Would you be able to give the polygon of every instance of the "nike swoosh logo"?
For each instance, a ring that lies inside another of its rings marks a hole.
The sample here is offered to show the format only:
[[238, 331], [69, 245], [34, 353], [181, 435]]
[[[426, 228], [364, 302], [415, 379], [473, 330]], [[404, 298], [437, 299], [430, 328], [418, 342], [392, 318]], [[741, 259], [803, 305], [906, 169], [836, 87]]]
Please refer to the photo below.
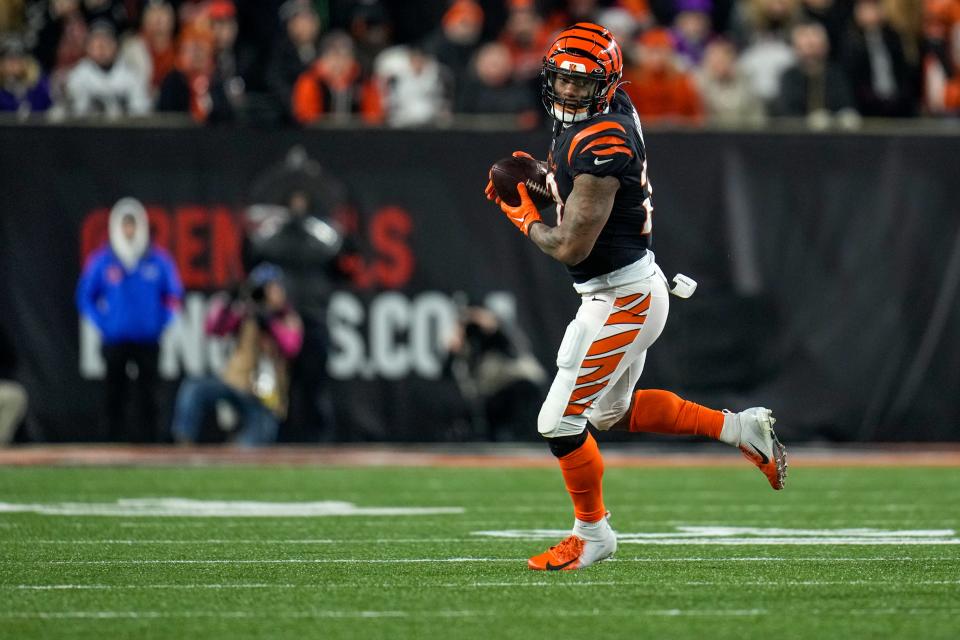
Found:
[[599, 158], [595, 158], [594, 163], [596, 165], [600, 165], [609, 162], [613, 160], [613, 158], [608, 159], [604, 160], [600, 160]]
[[561, 570], [566, 567], [570, 565], [578, 559], [573, 557], [572, 559], [562, 564], [558, 565], [553, 565], [548, 561], [545, 565], [545, 569], [549, 571], [556, 570]]
[[603, 299], [597, 298], [598, 297], [593, 297], [592, 300], [595, 301], [599, 301], [603, 302]]
[[750, 445], [757, 453], [761, 458], [762, 460], [762, 464], [768, 464], [769, 462], [769, 458], [760, 450], [753, 444], [751, 443]]

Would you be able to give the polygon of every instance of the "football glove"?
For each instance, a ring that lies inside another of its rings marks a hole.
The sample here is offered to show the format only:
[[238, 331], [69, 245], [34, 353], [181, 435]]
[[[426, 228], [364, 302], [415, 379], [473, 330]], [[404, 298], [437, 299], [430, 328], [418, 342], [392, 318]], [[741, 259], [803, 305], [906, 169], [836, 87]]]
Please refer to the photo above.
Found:
[[536, 222], [541, 222], [541, 217], [539, 212], [528, 194], [526, 186], [522, 183], [517, 183], [517, 190], [520, 197], [520, 203], [516, 206], [511, 206], [502, 201], [499, 201], [500, 208], [512, 223], [526, 235], [528, 235], [530, 226]]
[[487, 199], [494, 202], [499, 205], [501, 204], [501, 200], [498, 195], [492, 181], [492, 176], [491, 178], [488, 173], [488, 182], [485, 188], [485, 195]]

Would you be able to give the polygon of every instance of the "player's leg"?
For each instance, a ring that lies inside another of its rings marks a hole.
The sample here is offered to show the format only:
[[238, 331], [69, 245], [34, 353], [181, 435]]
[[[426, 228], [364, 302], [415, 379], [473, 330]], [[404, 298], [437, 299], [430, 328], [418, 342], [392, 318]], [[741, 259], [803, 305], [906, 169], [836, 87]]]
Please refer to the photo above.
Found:
[[[644, 369], [647, 350], [652, 346], [662, 333], [669, 313], [669, 293], [664, 282], [658, 275], [644, 285], [649, 289], [649, 298], [640, 301], [639, 305], [646, 308], [644, 312], [644, 322], [631, 343], [624, 348], [623, 357], [611, 378], [612, 382], [595, 397], [590, 408], [586, 412], [591, 423], [599, 430], [604, 431], [609, 429], [629, 413], [633, 391]], [[619, 300], [632, 300], [631, 288], [616, 292]]]
[[775, 421], [770, 410], [762, 407], [755, 407], [736, 413], [718, 411], [684, 399], [668, 391], [653, 389], [640, 389], [633, 393], [630, 409], [618, 421], [611, 425], [610, 429], [676, 435], [706, 436], [739, 448], [745, 457], [757, 466], [764, 474], [773, 488], [778, 490], [784, 487], [788, 467], [785, 447], [780, 443], [773, 428]]
[[[625, 373], [618, 370], [612, 376], [615, 382], [602, 390], [586, 413], [594, 426], [600, 430], [613, 429], [679, 435], [703, 436], [719, 440], [738, 447], [748, 459], [761, 469], [774, 489], [783, 489], [787, 468], [785, 448], [780, 444], [772, 427], [775, 421], [769, 410], [761, 407], [748, 409], [739, 413], [722, 412], [688, 401], [669, 391], [653, 389], [634, 390], [644, 367], [646, 351], [658, 337], [665, 323], [669, 305], [669, 294], [662, 280], [657, 279], [651, 286], [649, 306], [646, 311], [646, 321], [633, 343], [627, 348], [621, 363], [628, 365]], [[621, 300], [631, 297], [620, 291]]]
[[586, 428], [587, 422], [582, 410], [571, 403], [571, 397], [576, 386], [581, 364], [591, 344], [603, 328], [611, 308], [611, 299], [594, 299], [584, 297], [576, 317], [568, 327], [558, 352], [557, 362], [558, 370], [538, 417], [538, 430], [547, 441], [561, 469], [566, 487], [574, 506], [575, 520], [571, 535], [545, 552], [529, 559], [528, 568], [540, 570], [568, 570], [582, 568], [608, 557], [616, 550], [616, 537], [607, 521], [602, 492], [603, 460], [596, 442]]
[[629, 403], [629, 393], [639, 374], [627, 375], [635, 361], [643, 358], [646, 350], [659, 336], [665, 323], [669, 307], [667, 287], [657, 275], [632, 286], [596, 292], [584, 296], [576, 318], [568, 328], [558, 353], [558, 371], [538, 419], [538, 429], [550, 442], [551, 450], [558, 459], [568, 492], [573, 500], [576, 518], [572, 536], [556, 547], [530, 560], [530, 568], [582, 568], [611, 555], [616, 550], [616, 538], [608, 523], [602, 496], [603, 461], [594, 438], [586, 430], [587, 420], [593, 413], [595, 405], [612, 396], [622, 398], [620, 412], [625, 411]]

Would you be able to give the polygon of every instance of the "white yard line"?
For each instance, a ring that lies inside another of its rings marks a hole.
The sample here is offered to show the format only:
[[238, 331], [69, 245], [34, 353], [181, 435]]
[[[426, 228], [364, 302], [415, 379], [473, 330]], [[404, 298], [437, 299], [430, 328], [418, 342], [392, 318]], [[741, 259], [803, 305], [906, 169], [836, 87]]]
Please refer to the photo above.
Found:
[[297, 584], [279, 583], [274, 584], [266, 583], [229, 583], [221, 584], [214, 583], [210, 584], [140, 584], [118, 585], [90, 584], [20, 585], [1, 585], [0, 589], [7, 590], [12, 589], [16, 590], [37, 591], [102, 590], [106, 591], [117, 590], [160, 589], [209, 589], [213, 590], [228, 589], [253, 589], [266, 588], [289, 589], [295, 588], [299, 589], [322, 585]]
[[[502, 610], [421, 610], [417, 611], [399, 610], [355, 610], [261, 611], [198, 611], [58, 611], [44, 612], [0, 611], [0, 618], [57, 620], [64, 619], [94, 619], [98, 620], [119, 619], [250, 619], [267, 620], [280, 618], [287, 619], [335, 619], [422, 618], [449, 618], [498, 617], [504, 615]], [[753, 617], [774, 614], [782, 618], [785, 612], [762, 609], [631, 609], [619, 608], [607, 610], [593, 609], [575, 609], [556, 609], [547, 611], [531, 610], [525, 614], [531, 617], [564, 618], [622, 617], [633, 618], [645, 616], [654, 617]], [[804, 611], [802, 616], [841, 616], [911, 615], [952, 614], [960, 612], [958, 608], [914, 608], [906, 609], [884, 608], [880, 609], [821, 609]]]
[[[444, 563], [504, 563], [525, 562], [527, 558], [461, 557], [435, 558], [365, 559], [331, 558], [240, 559], [111, 559], [89, 560], [12, 560], [5, 563], [52, 565], [141, 565], [164, 564], [340, 564], [415, 564]], [[821, 563], [842, 562], [906, 562], [917, 561], [960, 562], [960, 556], [946, 557], [913, 558], [909, 557], [873, 557], [869, 558], [847, 557], [687, 557], [661, 558], [653, 557], [613, 558], [605, 562], [663, 563], [668, 562], [817, 562]]]
[[481, 538], [425, 538], [403, 538], [331, 539], [324, 538], [310, 539], [203, 539], [196, 540], [184, 539], [108, 539], [100, 540], [82, 539], [74, 540], [52, 539], [30, 540], [0, 540], [0, 545], [20, 544], [29, 546], [35, 544], [95, 545], [104, 544], [132, 545], [145, 544], [172, 545], [215, 544], [244, 544], [283, 545], [288, 544], [311, 545], [348, 544], [415, 544], [485, 542], [489, 539]]
[[[542, 538], [491, 538], [388, 538], [339, 540], [335, 539], [303, 539], [299, 540], [267, 539], [254, 540], [244, 539], [167, 540], [163, 539], [52, 540], [25, 540], [21, 541], [1, 540], [0, 545], [108, 545], [204, 545], [363, 545], [416, 544], [416, 545], [464, 543], [483, 544], [493, 542], [534, 542]], [[618, 541], [622, 545], [653, 546], [868, 546], [872, 547], [887, 546], [960, 546], [960, 539], [884, 538], [871, 539], [854, 537], [822, 538], [747, 538], [712, 538], [622, 539]]]
[[[434, 583], [419, 584], [417, 588], [458, 588], [548, 587], [575, 588], [606, 586], [644, 586], [655, 587], [678, 586], [688, 587], [693, 586], [752, 586], [778, 588], [792, 586], [896, 586], [904, 587], [960, 585], [960, 580], [922, 580], [916, 581], [894, 580], [854, 580], [850, 581], [832, 580], [740, 581], [585, 581], [569, 582], [562, 580], [510, 582]], [[0, 590], [47, 591], [94, 590], [111, 591], [163, 589], [206, 590], [264, 589], [409, 589], [409, 583], [330, 583], [286, 583], [209, 583], [187, 584], [132, 584], [116, 585], [100, 584], [0, 585]]]

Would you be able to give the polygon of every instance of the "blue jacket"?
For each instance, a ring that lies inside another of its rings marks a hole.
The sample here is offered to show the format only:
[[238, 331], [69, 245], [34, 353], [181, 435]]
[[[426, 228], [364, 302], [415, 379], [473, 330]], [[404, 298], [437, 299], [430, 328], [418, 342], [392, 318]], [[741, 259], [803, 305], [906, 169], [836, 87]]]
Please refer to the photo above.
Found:
[[133, 271], [128, 273], [109, 245], [90, 256], [84, 269], [77, 287], [76, 300], [79, 311], [94, 323], [101, 333], [105, 344], [127, 342], [156, 343], [173, 316], [174, 309], [183, 297], [183, 288], [176, 268], [170, 256], [161, 248], [151, 246], [139, 261]]

